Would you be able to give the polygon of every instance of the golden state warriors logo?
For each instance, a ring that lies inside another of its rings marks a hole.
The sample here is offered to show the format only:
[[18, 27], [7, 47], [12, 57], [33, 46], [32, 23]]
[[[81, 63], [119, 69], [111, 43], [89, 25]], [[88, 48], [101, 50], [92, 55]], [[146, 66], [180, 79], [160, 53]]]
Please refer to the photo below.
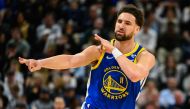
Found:
[[125, 98], [128, 94], [128, 92], [126, 92], [128, 84], [127, 78], [125, 74], [118, 69], [120, 69], [119, 66], [112, 66], [110, 67], [109, 67], [105, 69], [104, 68], [104, 72], [106, 72], [103, 78], [103, 87], [101, 89], [101, 93], [102, 91], [103, 95], [110, 99], [116, 100], [119, 99]]

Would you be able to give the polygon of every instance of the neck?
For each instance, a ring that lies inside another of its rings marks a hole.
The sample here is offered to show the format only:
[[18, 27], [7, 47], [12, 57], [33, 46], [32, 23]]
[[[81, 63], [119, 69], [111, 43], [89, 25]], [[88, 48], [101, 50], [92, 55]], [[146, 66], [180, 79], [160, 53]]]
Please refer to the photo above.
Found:
[[117, 39], [114, 46], [118, 48], [122, 53], [128, 53], [132, 51], [135, 47], [136, 44], [133, 38], [131, 40], [123, 41], [117, 41]]

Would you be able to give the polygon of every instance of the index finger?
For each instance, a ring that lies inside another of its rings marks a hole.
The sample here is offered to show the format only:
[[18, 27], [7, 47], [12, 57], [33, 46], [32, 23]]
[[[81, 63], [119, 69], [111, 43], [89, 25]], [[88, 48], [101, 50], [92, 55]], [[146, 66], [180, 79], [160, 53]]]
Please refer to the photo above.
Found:
[[19, 63], [28, 65], [29, 62], [27, 61], [29, 60], [19, 57]]
[[99, 41], [102, 41], [104, 39], [99, 36], [100, 35], [95, 34], [93, 35], [95, 35], [95, 39]]

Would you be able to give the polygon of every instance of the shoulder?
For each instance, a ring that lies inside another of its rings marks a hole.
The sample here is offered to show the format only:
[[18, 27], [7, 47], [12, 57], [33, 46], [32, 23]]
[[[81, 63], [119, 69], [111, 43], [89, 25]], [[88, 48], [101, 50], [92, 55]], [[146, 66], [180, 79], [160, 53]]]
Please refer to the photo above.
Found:
[[89, 50], [90, 51], [99, 53], [101, 51], [101, 47], [96, 45], [92, 45], [86, 48], [85, 49], [85, 50]]
[[149, 58], [155, 60], [155, 56], [150, 52], [145, 49], [146, 50], [144, 50], [140, 53], [138, 57], [140, 58], [144, 57], [142, 58]]
[[137, 61], [140, 60], [145, 60], [147, 62], [151, 62], [149, 63], [155, 64], [155, 60], [156, 62], [155, 57], [153, 54], [146, 50], [143, 50], [137, 57]]
[[92, 56], [97, 58], [98, 60], [101, 55], [103, 51], [101, 47], [102, 46], [92, 45], [88, 47], [82, 52], [89, 54], [88, 55], [88, 56]]

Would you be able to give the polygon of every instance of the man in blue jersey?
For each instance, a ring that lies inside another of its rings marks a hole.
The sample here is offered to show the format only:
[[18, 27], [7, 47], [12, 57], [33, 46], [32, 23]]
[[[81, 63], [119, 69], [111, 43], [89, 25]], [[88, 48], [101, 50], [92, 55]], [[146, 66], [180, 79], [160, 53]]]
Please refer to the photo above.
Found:
[[82, 109], [135, 109], [135, 103], [142, 88], [145, 82], [150, 70], [155, 63], [155, 57], [141, 46], [134, 41], [134, 37], [139, 31], [143, 24], [144, 19], [143, 13], [133, 5], [128, 5], [119, 11], [115, 26], [115, 38], [111, 42], [106, 40], [95, 34], [95, 39], [101, 42], [100, 46], [93, 45], [87, 48], [80, 53], [73, 55], [59, 55], [39, 60], [19, 58], [19, 62], [22, 64], [26, 64], [31, 72], [33, 72], [42, 68], [57, 69], [63, 69], [74, 68], [87, 65], [96, 62], [96, 63], [92, 65], [87, 87], [87, 92], [85, 101], [82, 106]]

